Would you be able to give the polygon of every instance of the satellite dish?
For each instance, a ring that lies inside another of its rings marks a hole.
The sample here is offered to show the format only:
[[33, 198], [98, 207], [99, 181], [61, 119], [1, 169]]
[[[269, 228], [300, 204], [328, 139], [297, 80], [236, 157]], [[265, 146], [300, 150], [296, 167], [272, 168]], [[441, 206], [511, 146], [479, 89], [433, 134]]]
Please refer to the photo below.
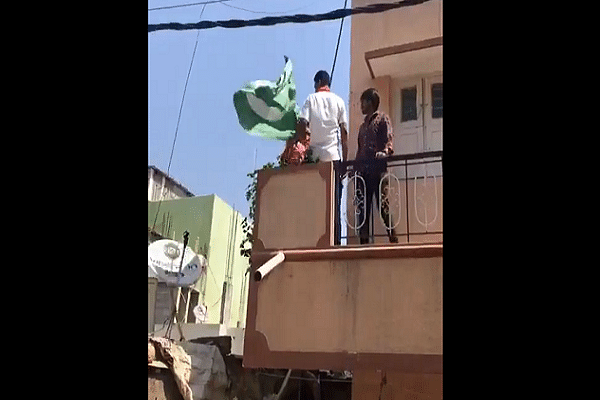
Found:
[[[148, 247], [148, 275], [154, 277], [158, 278], [159, 282], [164, 282], [169, 286], [174, 286], [189, 287], [194, 285], [203, 273], [206, 273], [207, 261], [204, 256], [195, 254], [188, 246], [183, 250], [183, 244], [170, 239], [162, 239], [151, 243]], [[179, 273], [180, 263], [181, 263], [181, 274]], [[180, 260], [183, 252], [183, 262]]]

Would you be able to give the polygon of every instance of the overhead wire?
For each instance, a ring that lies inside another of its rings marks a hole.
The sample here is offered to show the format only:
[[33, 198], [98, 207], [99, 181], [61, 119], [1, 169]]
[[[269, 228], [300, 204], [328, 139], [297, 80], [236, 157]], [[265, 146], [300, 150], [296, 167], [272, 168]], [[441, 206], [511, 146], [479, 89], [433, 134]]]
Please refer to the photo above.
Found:
[[[186, 79], [180, 107], [174, 138], [172, 146], [166, 175], [169, 176], [169, 174], [175, 146], [178, 134], [178, 132], [183, 106], [189, 80], [190, 75], [194, 61], [195, 56], [197, 48], [200, 31], [198, 31], [197, 34], [194, 48], [190, 65]], [[156, 222], [160, 209], [164, 196], [164, 189], [163, 187], [159, 201], [156, 214], [154, 220], [152, 230], [154, 230]], [[203, 6], [199, 19], [201, 19], [207, 4], [206, 2]]]
[[405, 0], [391, 3], [380, 3], [359, 7], [334, 10], [326, 13], [310, 15], [304, 14], [299, 14], [284, 16], [271, 17], [271, 16], [250, 20], [244, 20], [234, 19], [222, 21], [200, 21], [196, 23], [180, 23], [174, 22], [154, 24], [148, 24], [148, 33], [163, 30], [176, 30], [209, 29], [217, 27], [230, 28], [238, 28], [254, 26], [270, 26], [285, 23], [303, 23], [333, 20], [347, 17], [353, 15], [378, 13], [394, 9], [421, 4], [432, 0]]
[[217, 3], [221, 3], [226, 2], [232, 0], [211, 0], [213, 1], [208, 1], [202, 2], [183, 4], [179, 5], [167, 6], [152, 8], [148, 9], [148, 11], [152, 11], [170, 9], [186, 7], [199, 5], [203, 5]]
[[[341, 20], [339, 32], [337, 42], [332, 69], [330, 76], [330, 85], [329, 85], [331, 88], [333, 77], [333, 75], [337, 58], [338, 50], [339, 48], [342, 31], [344, 21], [343, 17]], [[345, 0], [344, 3], [344, 11], [346, 8], [347, 4], [347, 0]]]
[[228, 7], [245, 11], [252, 13], [261, 14], [283, 14], [303, 9], [311, 6], [317, 2], [313, 2], [313, 3], [297, 8], [285, 11], [270, 11], [272, 12], [264, 11], [259, 11], [251, 10], [237, 6], [234, 6], [230, 4], [227, 4], [223, 3], [222, 5]]

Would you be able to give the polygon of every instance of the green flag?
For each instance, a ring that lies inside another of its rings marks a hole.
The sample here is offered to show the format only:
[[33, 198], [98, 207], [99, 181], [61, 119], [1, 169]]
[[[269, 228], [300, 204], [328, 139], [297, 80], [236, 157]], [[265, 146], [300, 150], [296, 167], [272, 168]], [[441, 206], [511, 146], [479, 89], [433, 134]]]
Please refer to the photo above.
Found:
[[233, 100], [240, 125], [250, 134], [267, 139], [286, 140], [294, 135], [296, 122], [299, 109], [296, 103], [296, 90], [292, 72], [292, 63], [286, 56], [286, 63], [283, 73], [276, 82], [261, 80], [250, 82], [234, 93]]

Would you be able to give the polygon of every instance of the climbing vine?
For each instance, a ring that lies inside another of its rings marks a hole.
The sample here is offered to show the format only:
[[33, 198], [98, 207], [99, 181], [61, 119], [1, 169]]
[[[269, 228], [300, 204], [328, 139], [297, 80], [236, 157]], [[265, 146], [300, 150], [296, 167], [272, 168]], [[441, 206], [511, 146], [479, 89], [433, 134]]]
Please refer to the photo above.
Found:
[[[255, 170], [247, 174], [247, 177], [252, 179], [251, 183], [247, 186], [245, 195], [246, 199], [249, 203], [249, 210], [248, 217], [245, 217], [242, 223], [242, 227], [244, 238], [240, 246], [240, 252], [242, 256], [250, 258], [251, 257], [253, 241], [253, 229], [256, 206], [257, 178], [259, 170]], [[273, 169], [282, 165], [278, 156], [277, 160], [277, 164], [270, 162], [264, 165], [261, 169]]]

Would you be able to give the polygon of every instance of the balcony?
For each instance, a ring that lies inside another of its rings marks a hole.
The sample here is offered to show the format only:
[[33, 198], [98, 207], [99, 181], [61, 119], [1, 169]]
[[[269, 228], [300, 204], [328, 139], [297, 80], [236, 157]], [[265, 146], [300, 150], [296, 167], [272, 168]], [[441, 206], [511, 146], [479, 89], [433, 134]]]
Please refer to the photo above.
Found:
[[[259, 171], [253, 252], [251, 261], [253, 274], [267, 262], [276, 265], [268, 274], [250, 283], [244, 353], [244, 366], [253, 368], [321, 369], [363, 371], [383, 370], [393, 372], [442, 376], [442, 260], [443, 256], [442, 191], [442, 151], [387, 157], [387, 168], [379, 182], [381, 204], [386, 204], [393, 218], [383, 221], [377, 208], [366, 220], [364, 194], [360, 193], [360, 176], [355, 172], [365, 165], [355, 161], [313, 164]], [[371, 227], [366, 244], [360, 244], [358, 232], [365, 223]], [[393, 228], [398, 243], [389, 243], [386, 227]]]
[[[336, 171], [336, 199], [340, 199], [339, 203], [335, 203], [335, 244], [359, 244], [359, 231], [366, 229], [369, 233], [367, 243], [388, 243], [389, 231], [393, 229], [394, 236], [399, 244], [432, 243], [443, 243], [442, 205], [443, 201], [442, 151], [413, 154], [391, 156], [384, 159], [387, 167], [375, 187], [374, 194], [375, 198], [369, 202], [365, 195], [366, 182], [363, 176], [356, 172], [367, 167], [376, 168], [373, 162], [348, 161], [339, 163], [335, 166]], [[365, 211], [372, 202], [372, 212]]]

